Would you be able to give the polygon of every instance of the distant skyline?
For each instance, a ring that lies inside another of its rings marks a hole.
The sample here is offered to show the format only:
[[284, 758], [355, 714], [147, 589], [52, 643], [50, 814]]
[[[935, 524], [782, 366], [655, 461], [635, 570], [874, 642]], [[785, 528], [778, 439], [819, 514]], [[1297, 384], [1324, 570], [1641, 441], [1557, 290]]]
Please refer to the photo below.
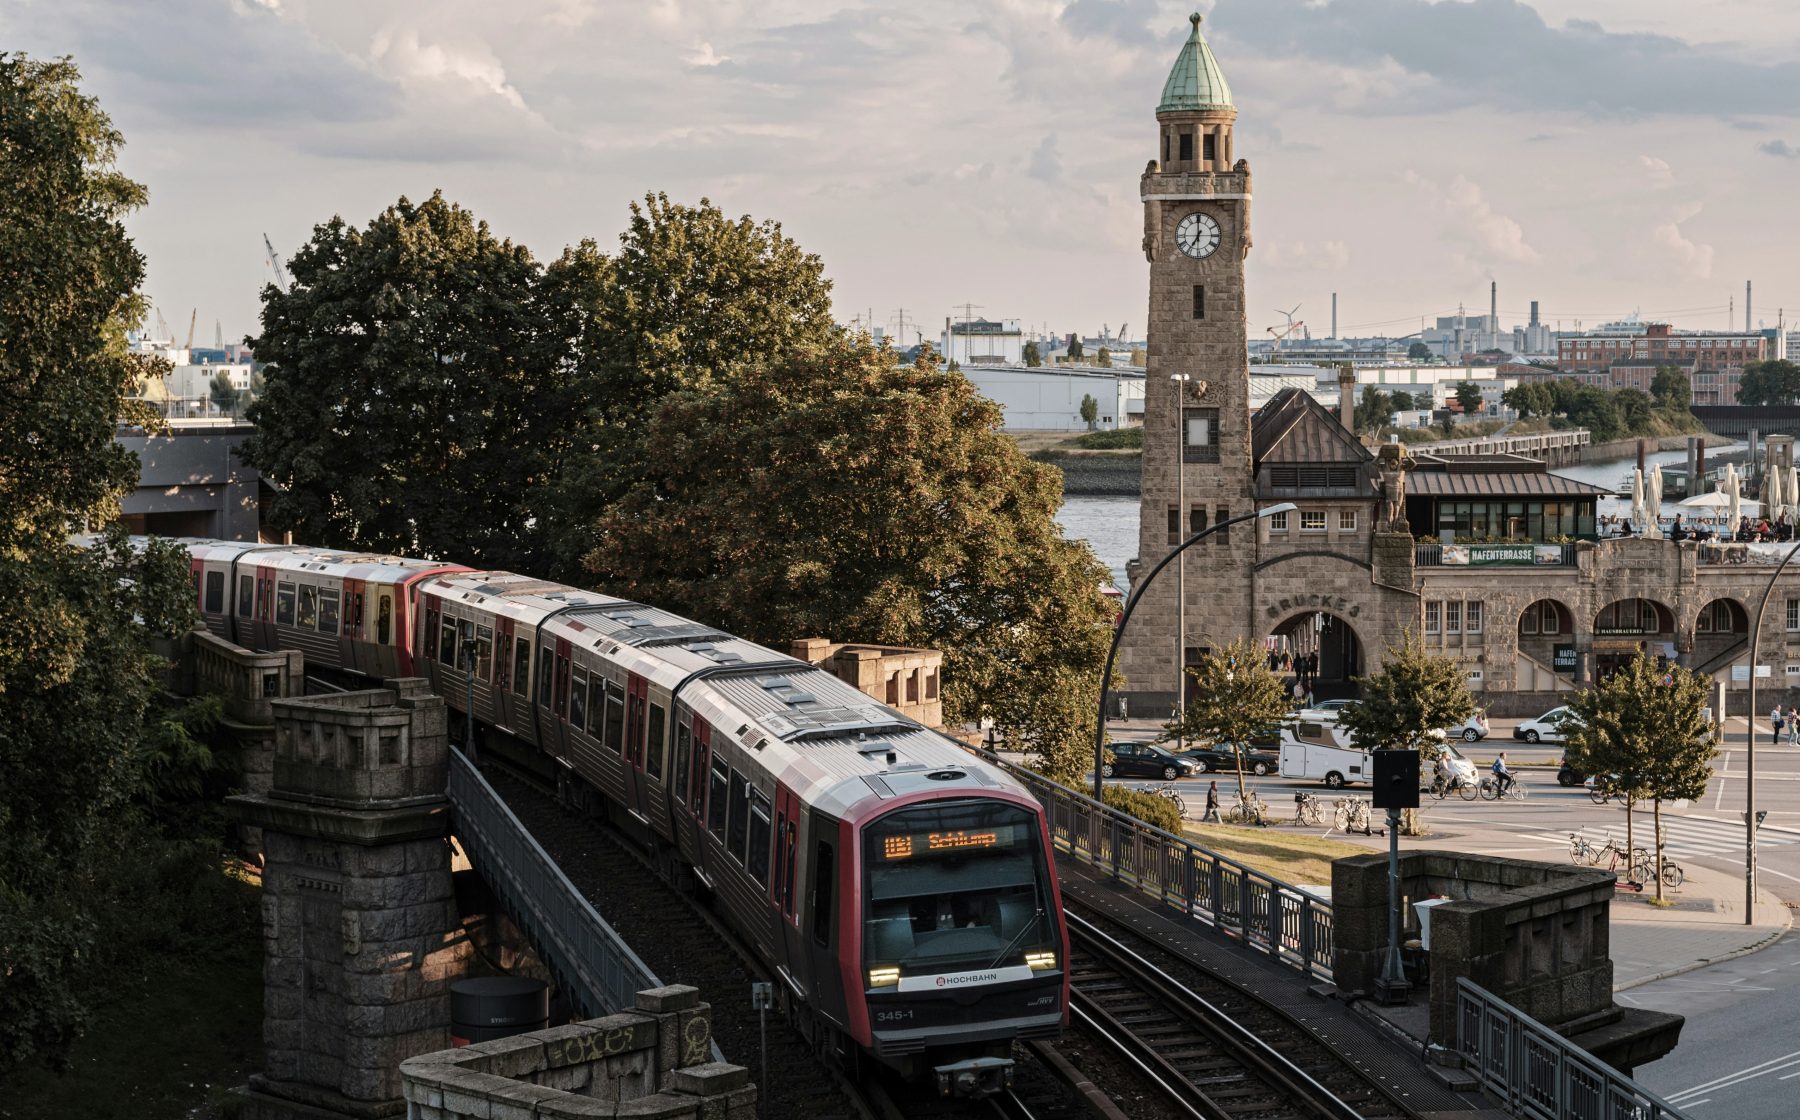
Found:
[[150, 187], [150, 206], [128, 223], [150, 266], [146, 288], [180, 338], [197, 307], [196, 343], [256, 333], [265, 231], [285, 257], [334, 213], [359, 226], [403, 194], [419, 200], [438, 188], [544, 260], [584, 236], [613, 247], [633, 199], [653, 190], [770, 220], [824, 260], [841, 322], [872, 309], [879, 324], [903, 307], [931, 339], [966, 300], [982, 315], [1090, 333], [1127, 323], [1141, 335], [1147, 294], [1136, 179], [1155, 151], [1154, 103], [1194, 8], [1237, 100], [1236, 150], [1256, 176], [1248, 315], [1253, 340], [1297, 303], [1315, 338], [1327, 334], [1335, 289], [1343, 334], [1415, 332], [1421, 317], [1487, 310], [1489, 279], [1499, 281], [1502, 324], [1524, 321], [1531, 299], [1565, 329], [1638, 312], [1686, 326], [1742, 327], [1744, 280], [1755, 281], [1757, 319], [1800, 318], [1792, 203], [1800, 162], [1800, 10], [1791, 0], [1188, 0], [919, 0], [854, 3], [789, 0], [433, 0], [160, 0], [154, 6], [92, 0], [0, 0], [0, 35], [11, 50], [71, 56], [127, 140], [122, 169]]

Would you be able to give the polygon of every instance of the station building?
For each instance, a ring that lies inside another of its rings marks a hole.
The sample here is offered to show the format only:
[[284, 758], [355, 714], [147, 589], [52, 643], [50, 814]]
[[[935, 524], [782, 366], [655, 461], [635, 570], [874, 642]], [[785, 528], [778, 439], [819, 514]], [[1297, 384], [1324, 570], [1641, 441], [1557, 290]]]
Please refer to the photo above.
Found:
[[[1766, 697], [1800, 681], [1800, 570], [1775, 590], [1753, 667], [1748, 648], [1749, 616], [1770, 580], [1769, 557], [1658, 539], [1597, 539], [1596, 503], [1607, 491], [1548, 473], [1542, 463], [1507, 455], [1447, 458], [1410, 454], [1399, 444], [1369, 449], [1352, 434], [1356, 374], [1344, 372], [1336, 411], [1299, 389], [1284, 389], [1252, 411], [1243, 280], [1252, 250], [1250, 165], [1234, 151], [1235, 105], [1196, 16], [1156, 108], [1156, 155], [1139, 180], [1150, 285], [1139, 550], [1129, 569], [1134, 586], [1192, 533], [1256, 509], [1293, 501], [1296, 511], [1219, 530], [1187, 550], [1155, 578], [1123, 638], [1119, 667], [1133, 712], [1168, 711], [1175, 701], [1179, 667], [1241, 636], [1274, 650], [1317, 656], [1320, 695], [1352, 695], [1351, 678], [1376, 669], [1406, 628], [1465, 667], [1470, 685], [1494, 714], [1537, 714], [1642, 650], [1711, 674], [1741, 695], [1754, 671]], [[1791, 463], [1792, 443], [1778, 449]]]

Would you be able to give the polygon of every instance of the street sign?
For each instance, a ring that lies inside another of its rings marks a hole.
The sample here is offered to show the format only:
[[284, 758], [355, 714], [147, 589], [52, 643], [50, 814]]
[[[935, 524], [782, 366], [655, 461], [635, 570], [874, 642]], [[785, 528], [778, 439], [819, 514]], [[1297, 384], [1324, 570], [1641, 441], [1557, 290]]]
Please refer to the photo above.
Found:
[[1733, 665], [1731, 668], [1731, 679], [1735, 682], [1747, 682], [1750, 678], [1750, 667], [1743, 665]]

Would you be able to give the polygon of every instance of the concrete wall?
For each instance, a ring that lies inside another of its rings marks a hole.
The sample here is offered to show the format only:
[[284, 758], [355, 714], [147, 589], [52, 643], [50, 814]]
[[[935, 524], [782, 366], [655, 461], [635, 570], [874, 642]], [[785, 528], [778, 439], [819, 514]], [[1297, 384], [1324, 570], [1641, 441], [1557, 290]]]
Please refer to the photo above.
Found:
[[133, 530], [168, 535], [190, 535], [242, 541], [257, 541], [260, 521], [260, 473], [237, 458], [236, 450], [255, 429], [246, 424], [186, 427], [177, 423], [167, 436], [120, 433], [115, 441], [138, 456], [141, 466], [138, 486], [123, 502], [123, 514]]

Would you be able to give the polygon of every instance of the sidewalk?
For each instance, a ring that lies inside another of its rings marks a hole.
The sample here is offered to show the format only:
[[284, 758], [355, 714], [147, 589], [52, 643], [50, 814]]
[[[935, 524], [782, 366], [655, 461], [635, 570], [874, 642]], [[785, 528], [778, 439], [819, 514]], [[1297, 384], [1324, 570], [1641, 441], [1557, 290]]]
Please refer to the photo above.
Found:
[[1766, 948], [1788, 931], [1793, 913], [1766, 890], [1759, 890], [1751, 925], [1744, 922], [1744, 879], [1719, 870], [1683, 864], [1688, 876], [1679, 892], [1665, 892], [1674, 904], [1663, 908], [1649, 904], [1652, 893], [1617, 892], [1611, 910], [1611, 954], [1614, 964], [1614, 991], [1620, 991]]

